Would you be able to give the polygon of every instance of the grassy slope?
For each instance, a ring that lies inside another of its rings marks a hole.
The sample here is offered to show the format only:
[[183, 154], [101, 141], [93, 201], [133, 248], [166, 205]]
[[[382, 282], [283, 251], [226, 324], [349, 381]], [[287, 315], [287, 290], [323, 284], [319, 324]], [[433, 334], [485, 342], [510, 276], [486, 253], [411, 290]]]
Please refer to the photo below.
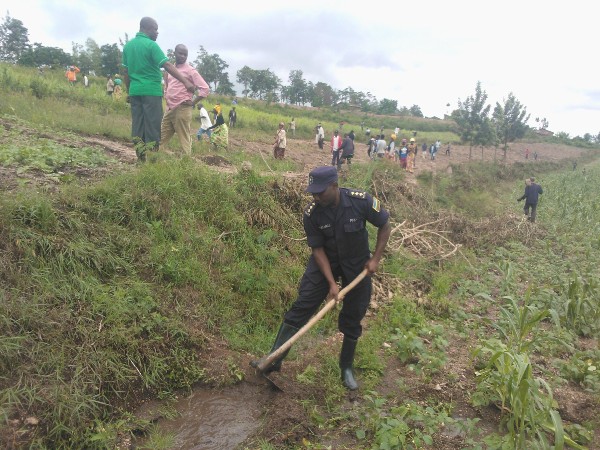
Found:
[[[24, 191], [2, 196], [0, 223], [2, 262], [0, 297], [0, 411], [7, 420], [32, 415], [41, 419], [41, 426], [23, 437], [55, 448], [92, 447], [110, 443], [123, 423], [114, 420], [120, 413], [106, 404], [124, 405], [141, 390], [162, 393], [212, 377], [197, 355], [214, 336], [226, 339], [231, 349], [262, 353], [268, 348], [273, 330], [293, 296], [308, 252], [304, 246], [298, 214], [306, 199], [284, 183], [274, 190], [273, 180], [249, 173], [226, 177], [187, 161], [160, 160], [132, 173], [116, 175], [91, 186], [68, 186], [56, 193]], [[534, 239], [527, 253], [519, 242], [509, 245], [506, 237], [496, 238], [497, 228], [468, 231], [480, 216], [494, 215], [496, 228], [508, 221], [509, 201], [490, 202], [510, 189], [511, 204], [521, 189], [522, 168], [475, 167], [450, 179], [425, 177], [420, 182], [432, 188], [404, 195], [398, 189], [404, 176], [393, 167], [386, 171], [353, 167], [348, 182], [356, 187], [388, 186], [384, 192], [394, 216], [420, 223], [442, 217], [451, 209], [461, 225], [453, 237], [465, 239], [465, 253], [480, 270], [472, 272], [460, 259], [441, 266], [415, 257], [403, 250], [388, 256], [384, 272], [409, 284], [422, 286], [427, 293], [427, 309], [417, 308], [409, 291], [396, 296], [395, 307], [383, 310], [360, 351], [359, 365], [369, 368], [364, 374], [366, 386], [376, 387], [383, 362], [374, 356], [383, 341], [393, 340], [396, 328], [412, 333], [416, 344], [422, 334], [441, 334], [429, 321], [451, 328], [461, 321], [464, 299], [483, 291], [492, 294], [496, 280], [490, 274], [502, 268], [506, 292], [521, 296], [523, 284], [534, 285], [539, 308], [552, 306], [566, 327], [597, 336], [598, 331], [584, 319], [598, 313], [592, 306], [570, 316], [559, 307], [570, 280], [580, 277], [593, 287], [597, 281], [598, 205], [587, 193], [597, 191], [595, 171], [576, 183], [570, 173], [545, 176], [539, 219], [548, 234], [545, 240]], [[43, 81], [49, 85], [39, 99], [30, 96], [31, 75], [4, 71], [4, 86], [12, 86], [0, 111], [57, 128], [126, 138], [128, 133], [127, 108], [105, 98], [102, 85], [82, 93], [60, 87], [61, 79]], [[250, 102], [240, 104], [240, 130], [252, 139], [269, 136], [282, 115], [296, 116], [300, 134], [312, 135], [312, 125], [318, 120], [335, 127], [335, 117], [278, 107], [267, 111], [253, 110]], [[576, 337], [567, 329], [560, 331], [572, 346], [551, 350], [566, 357], [577, 355]], [[375, 440], [382, 423], [374, 418], [359, 423], [367, 439]], [[341, 398], [335, 374], [327, 376], [330, 400]], [[431, 366], [420, 369], [426, 374], [435, 369], [435, 349], [429, 349]], [[495, 180], [484, 193], [474, 189], [481, 180]], [[419, 349], [406, 349], [401, 338], [396, 347], [399, 357]], [[521, 228], [513, 233], [518, 242], [529, 237]], [[326, 321], [321, 326], [330, 333], [336, 325]], [[360, 117], [342, 117], [355, 126]], [[483, 332], [473, 321], [473, 334]], [[574, 211], [569, 208], [575, 201], [580, 206]], [[598, 354], [586, 354], [593, 362]], [[328, 405], [331, 414], [338, 406]], [[574, 242], [579, 252], [570, 251]], [[374, 410], [364, 407], [367, 416]], [[445, 352], [441, 343], [436, 351]]]

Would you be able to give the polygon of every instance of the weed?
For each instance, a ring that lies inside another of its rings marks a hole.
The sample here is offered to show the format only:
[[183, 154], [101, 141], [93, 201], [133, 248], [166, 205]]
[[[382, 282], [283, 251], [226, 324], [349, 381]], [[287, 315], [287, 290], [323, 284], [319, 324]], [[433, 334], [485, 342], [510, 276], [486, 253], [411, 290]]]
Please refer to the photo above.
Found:
[[434, 445], [433, 435], [447, 425], [453, 422], [444, 407], [421, 406], [415, 403], [409, 402], [398, 405], [388, 404], [388, 401], [378, 396], [377, 392], [370, 392], [365, 396], [366, 404], [361, 413], [361, 421], [367, 426], [363, 428], [357, 428], [355, 432], [358, 439], [362, 441], [371, 441], [374, 449], [402, 449], [421, 448]]

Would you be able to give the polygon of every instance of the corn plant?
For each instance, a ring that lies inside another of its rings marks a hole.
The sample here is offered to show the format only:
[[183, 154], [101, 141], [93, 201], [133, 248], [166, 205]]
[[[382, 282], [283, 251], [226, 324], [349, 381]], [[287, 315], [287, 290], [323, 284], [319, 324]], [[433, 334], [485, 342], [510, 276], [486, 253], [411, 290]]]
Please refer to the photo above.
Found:
[[597, 278], [591, 276], [587, 277], [576, 277], [569, 281], [566, 287], [561, 289], [562, 295], [554, 297], [552, 304], [554, 312], [554, 318], [556, 322], [561, 324], [579, 335], [586, 336], [598, 336], [600, 332], [600, 287]]
[[478, 382], [477, 390], [473, 397], [474, 404], [482, 405], [491, 402], [498, 402], [502, 415], [502, 423], [507, 427], [510, 445], [518, 449], [535, 447], [546, 448], [550, 446], [547, 433], [554, 434], [554, 449], [563, 449], [565, 443], [574, 448], [584, 448], [571, 439], [564, 431], [562, 421], [556, 409], [557, 405], [553, 398], [551, 388], [543, 379], [534, 376], [528, 352], [536, 341], [536, 336], [530, 336], [542, 320], [549, 316], [549, 310], [539, 310], [528, 304], [529, 295], [522, 306], [512, 297], [503, 297], [509, 302], [501, 308], [501, 317], [494, 325], [503, 339], [492, 338], [485, 341], [475, 352], [476, 356], [488, 357], [487, 363], [484, 369], [476, 373]]

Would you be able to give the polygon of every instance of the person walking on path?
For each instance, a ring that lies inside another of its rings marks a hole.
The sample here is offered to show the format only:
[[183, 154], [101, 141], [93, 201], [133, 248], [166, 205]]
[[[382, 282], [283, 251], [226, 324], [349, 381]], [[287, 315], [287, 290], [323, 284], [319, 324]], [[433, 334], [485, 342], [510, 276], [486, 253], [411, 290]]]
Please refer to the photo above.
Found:
[[132, 128], [132, 138], [136, 144], [136, 151], [139, 161], [145, 161], [147, 148], [156, 149], [160, 142], [161, 125], [163, 114], [162, 100], [163, 92], [161, 67], [176, 79], [181, 82], [187, 91], [192, 93], [196, 90], [194, 84], [184, 77], [168, 59], [156, 42], [158, 35], [158, 24], [153, 18], [145, 17], [140, 20], [140, 28], [136, 36], [124, 45], [122, 57], [122, 65], [124, 69], [124, 79], [128, 95], [127, 99], [131, 106]]
[[337, 166], [339, 161], [340, 151], [340, 150], [342, 143], [342, 139], [340, 135], [339, 137], [339, 133], [336, 129], [332, 138], [330, 144], [332, 155], [332, 160], [331, 165], [333, 166]]
[[531, 223], [535, 222], [538, 202], [540, 194], [544, 194], [541, 186], [535, 183], [535, 179], [536, 178], [532, 177], [525, 180], [525, 190], [523, 196], [517, 199], [518, 202], [525, 200], [524, 213], [528, 218]]
[[324, 130], [320, 122], [317, 126], [316, 129], [316, 135], [315, 139], [317, 144], [318, 144], [319, 149], [323, 149], [324, 147], [324, 141], [325, 135]]
[[376, 154], [377, 158], [384, 158], [386, 154], [387, 143], [386, 142], [383, 134], [382, 134], [380, 135], [379, 135], [377, 140], [376, 143]]
[[296, 123], [295, 118], [292, 118], [290, 124], [290, 130], [292, 134], [292, 137], [296, 137], [295, 136]]
[[428, 146], [424, 141], [421, 147], [422, 153], [422, 159], [426, 159], [426, 155], [428, 147]]
[[349, 133], [345, 133], [343, 141], [340, 150], [340, 156], [337, 167], [338, 170], [341, 170], [341, 167], [345, 160], [348, 165], [352, 164], [350, 163], [354, 155], [354, 141], [350, 138]]
[[[338, 319], [338, 329], [344, 336], [339, 359], [342, 384], [349, 390], [355, 390], [359, 387], [353, 372], [353, 363], [358, 340], [362, 333], [361, 322], [368, 308], [372, 290], [371, 275], [377, 272], [391, 232], [388, 211], [384, 209], [378, 199], [363, 191], [338, 187], [338, 171], [332, 166], [314, 168], [310, 173], [307, 192], [313, 195], [313, 200], [304, 210], [303, 223], [308, 245], [312, 252], [299, 286], [298, 296], [292, 306], [285, 314], [271, 350], [272, 354], [310, 320], [325, 299], [337, 299], [340, 291], [337, 282], [341, 277], [342, 288], [348, 285], [365, 268], [368, 274], [343, 300]], [[370, 254], [367, 226], [367, 221], [378, 228], [374, 253]], [[265, 373], [281, 370], [283, 359], [287, 356], [287, 351], [266, 368]], [[257, 366], [259, 362], [253, 361], [250, 365]]]
[[273, 155], [275, 159], [283, 159], [285, 155], [286, 146], [287, 144], [286, 139], [286, 135], [285, 126], [284, 122], [280, 122], [279, 125], [278, 130], [275, 137], [275, 141], [273, 145]]
[[198, 106], [201, 125], [197, 133], [197, 140], [201, 140], [203, 134], [206, 134], [210, 140], [212, 129], [211, 131], [212, 123], [209, 116], [207, 111], [202, 103], [199, 103]]
[[166, 146], [175, 133], [178, 137], [181, 148], [186, 155], [191, 155], [192, 143], [191, 124], [195, 105], [208, 95], [210, 91], [208, 85], [194, 67], [187, 63], [188, 49], [184, 44], [178, 44], [174, 51], [177, 70], [197, 88], [195, 97], [186, 89], [184, 85], [171, 75], [167, 73], [165, 83], [165, 97], [167, 110], [163, 117], [161, 125], [161, 137], [160, 148]]

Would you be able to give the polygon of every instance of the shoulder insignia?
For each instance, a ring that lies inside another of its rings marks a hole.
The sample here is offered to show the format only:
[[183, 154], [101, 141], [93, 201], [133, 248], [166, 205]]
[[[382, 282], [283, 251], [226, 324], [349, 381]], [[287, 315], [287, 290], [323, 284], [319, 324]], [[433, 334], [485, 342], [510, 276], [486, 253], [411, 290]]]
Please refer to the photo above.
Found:
[[304, 213], [308, 216], [310, 216], [316, 205], [316, 202], [313, 201], [305, 208]]
[[351, 197], [359, 198], [363, 198], [364, 200], [366, 193], [363, 191], [358, 191], [351, 190], [350, 189], [349, 194]]
[[373, 197], [373, 202], [372, 207], [376, 212], [380, 212], [381, 206], [380, 202], [377, 198]]

